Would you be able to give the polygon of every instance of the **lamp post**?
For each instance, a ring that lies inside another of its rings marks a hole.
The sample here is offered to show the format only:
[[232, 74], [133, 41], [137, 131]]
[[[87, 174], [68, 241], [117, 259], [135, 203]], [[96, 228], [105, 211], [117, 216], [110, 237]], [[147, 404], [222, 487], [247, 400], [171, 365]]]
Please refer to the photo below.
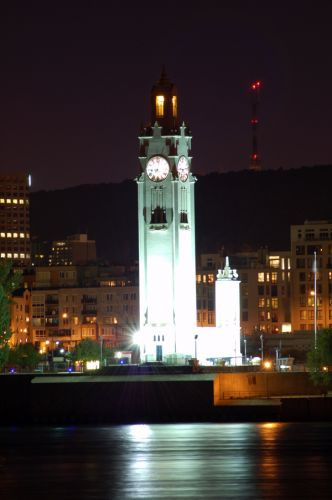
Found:
[[263, 334], [261, 334], [260, 337], [261, 349], [260, 347], [261, 353], [261, 359], [263, 363], [264, 357], [264, 345]]
[[317, 347], [317, 254], [315, 250], [314, 255], [314, 261], [313, 265], [314, 277], [314, 348], [316, 351]]
[[195, 343], [195, 359], [197, 359], [197, 341], [198, 335], [197, 333], [194, 337]]
[[100, 367], [104, 366], [103, 365], [103, 338], [101, 335], [100, 340]]

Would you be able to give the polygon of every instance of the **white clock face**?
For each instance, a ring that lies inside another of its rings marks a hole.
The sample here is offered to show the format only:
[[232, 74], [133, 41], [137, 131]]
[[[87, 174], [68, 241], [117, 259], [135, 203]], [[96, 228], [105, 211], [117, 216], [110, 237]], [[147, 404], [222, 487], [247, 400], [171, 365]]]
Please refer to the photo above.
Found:
[[189, 173], [189, 165], [188, 161], [185, 156], [181, 156], [179, 159], [177, 167], [178, 175], [179, 179], [182, 181], [186, 181], [188, 177]]
[[152, 157], [151, 157], [147, 164], [146, 169], [146, 173], [150, 180], [155, 181], [161, 181], [166, 178], [168, 174], [170, 169], [168, 161], [162, 156], [157, 155]]

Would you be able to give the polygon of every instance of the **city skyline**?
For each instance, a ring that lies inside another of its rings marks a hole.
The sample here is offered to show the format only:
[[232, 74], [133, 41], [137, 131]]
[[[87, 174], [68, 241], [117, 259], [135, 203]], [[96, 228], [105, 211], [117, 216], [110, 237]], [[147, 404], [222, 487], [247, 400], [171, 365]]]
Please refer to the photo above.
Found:
[[177, 85], [179, 92], [179, 114], [189, 125], [193, 134], [193, 172], [199, 174], [242, 170], [249, 167], [251, 147], [250, 109], [250, 83], [258, 78], [262, 83], [260, 114], [261, 122], [258, 140], [263, 169], [292, 168], [308, 165], [332, 163], [329, 116], [332, 106], [332, 71], [328, 64], [332, 38], [329, 28], [332, 11], [330, 7], [313, 8], [300, 5], [285, 9], [260, 7], [260, 2], [254, 2], [247, 8], [222, 8], [211, 5], [169, 10], [147, 4], [144, 11], [140, 8], [56, 8], [52, 10], [49, 6], [23, 8], [7, 7], [1, 21], [3, 63], [0, 99], [2, 114], [0, 121], [0, 154], [2, 171], [20, 171], [32, 173], [34, 190], [62, 188], [86, 183], [117, 182], [135, 177], [140, 169], [137, 158], [139, 126], [150, 119], [149, 94], [151, 86], [159, 77], [163, 63], [170, 79]]

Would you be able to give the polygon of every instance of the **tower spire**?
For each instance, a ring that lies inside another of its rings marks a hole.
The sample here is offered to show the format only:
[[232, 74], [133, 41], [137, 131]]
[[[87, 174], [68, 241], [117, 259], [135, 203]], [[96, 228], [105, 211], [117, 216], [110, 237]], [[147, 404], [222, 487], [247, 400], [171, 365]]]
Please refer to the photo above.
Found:
[[177, 88], [168, 78], [166, 74], [165, 65], [163, 64], [159, 80], [153, 85], [151, 92], [151, 124], [154, 125], [156, 121], [162, 128], [162, 134], [166, 135], [172, 132], [179, 127], [178, 118], [178, 105]]

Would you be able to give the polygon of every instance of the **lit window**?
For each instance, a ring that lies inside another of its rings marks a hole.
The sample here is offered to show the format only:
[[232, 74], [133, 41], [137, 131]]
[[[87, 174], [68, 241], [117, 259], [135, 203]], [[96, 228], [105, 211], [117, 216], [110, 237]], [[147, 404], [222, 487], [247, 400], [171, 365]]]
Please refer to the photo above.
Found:
[[269, 282], [270, 280], [270, 274], [268, 273], [266, 273], [266, 282]]
[[270, 267], [275, 268], [279, 268], [280, 266], [280, 258], [277, 256], [270, 256], [269, 259]]
[[12, 258], [12, 253], [7, 253], [7, 258]]
[[20, 253], [20, 258], [25, 258], [25, 254], [24, 253]]
[[206, 283], [207, 279], [206, 281], [206, 275], [203, 275], [202, 278], [203, 279], [203, 283]]
[[25, 234], [24, 233], [20, 233], [20, 238], [25, 238]]
[[277, 309], [278, 307], [278, 298], [274, 297], [272, 297], [271, 300], [271, 305], [272, 309]]
[[156, 116], [159, 117], [163, 117], [164, 115], [164, 101], [165, 99], [163, 95], [158, 95], [160, 96], [156, 96]]
[[12, 237], [12, 233], [8, 232], [7, 235], [8, 238], [11, 238]]
[[260, 308], [265, 307], [265, 298], [263, 297], [259, 297], [259, 301], [258, 305]]
[[19, 204], [24, 204], [24, 199], [20, 199], [19, 202]]
[[18, 257], [18, 253], [14, 253], [13, 256], [13, 258], [17, 259]]
[[17, 204], [18, 202], [18, 200], [17, 199], [13, 199], [12, 202], [13, 204]]
[[0, 203], [3, 204], [5, 203], [5, 199], [4, 198], [0, 198]]
[[208, 283], [213, 283], [214, 281], [214, 275], [212, 274], [208, 274]]
[[277, 272], [272, 272], [271, 275], [271, 279], [272, 283], [276, 283], [277, 281]]
[[18, 237], [18, 233], [13, 233], [13, 237], [16, 238]]
[[173, 117], [177, 117], [177, 98], [178, 97], [174, 96], [172, 98], [172, 111]]
[[199, 273], [196, 277], [197, 284], [198, 283], [202, 282], [201, 281], [201, 276]]
[[305, 320], [307, 319], [306, 316], [306, 310], [300, 310], [300, 318], [301, 320]]
[[5, 253], [1, 253], [1, 258], [5, 258], [6, 257]]
[[6, 237], [6, 234], [3, 232], [0, 233], [1, 237]]
[[258, 272], [258, 282], [264, 282], [264, 272], [260, 272], [259, 274]]
[[7, 198], [6, 201], [8, 204], [11, 204], [12, 200], [9, 198]]

